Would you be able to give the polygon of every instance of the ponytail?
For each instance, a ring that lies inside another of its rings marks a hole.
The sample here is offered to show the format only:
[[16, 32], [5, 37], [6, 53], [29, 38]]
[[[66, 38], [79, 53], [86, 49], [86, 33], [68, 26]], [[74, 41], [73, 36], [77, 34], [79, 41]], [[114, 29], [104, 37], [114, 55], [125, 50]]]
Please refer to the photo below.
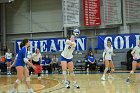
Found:
[[26, 45], [26, 42], [27, 44], [29, 40], [27, 39], [25, 39], [21, 42], [20, 47], [21, 48]]

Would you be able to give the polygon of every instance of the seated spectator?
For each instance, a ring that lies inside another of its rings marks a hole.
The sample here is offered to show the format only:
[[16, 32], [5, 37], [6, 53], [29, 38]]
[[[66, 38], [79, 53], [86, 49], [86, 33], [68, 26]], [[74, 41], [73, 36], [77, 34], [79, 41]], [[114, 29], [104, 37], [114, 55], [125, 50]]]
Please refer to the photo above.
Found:
[[85, 60], [88, 60], [88, 57], [92, 52], [93, 54], [92, 50], [88, 50], [88, 51], [85, 57]]
[[[42, 57], [40, 52], [38, 48], [34, 51], [36, 52], [32, 54], [32, 62], [35, 67], [36, 65], [36, 69], [38, 67], [41, 67], [39, 66], [43, 63], [41, 63], [42, 61]], [[41, 78], [41, 71], [37, 73], [38, 75], [38, 80], [42, 79]], [[30, 72], [30, 74], [31, 74], [31, 73]]]
[[58, 57], [57, 59], [56, 55], [53, 55], [52, 59], [52, 63], [53, 71], [56, 71], [58, 66]]
[[47, 54], [46, 57], [45, 65], [47, 65], [47, 70], [50, 75], [52, 72], [52, 60]]
[[45, 55], [42, 55], [42, 65], [45, 65], [46, 59]]
[[96, 65], [95, 61], [96, 63], [95, 57], [91, 51], [89, 56], [88, 54], [88, 61], [86, 63], [86, 68], [87, 68], [91, 69], [93, 66], [97, 66]]

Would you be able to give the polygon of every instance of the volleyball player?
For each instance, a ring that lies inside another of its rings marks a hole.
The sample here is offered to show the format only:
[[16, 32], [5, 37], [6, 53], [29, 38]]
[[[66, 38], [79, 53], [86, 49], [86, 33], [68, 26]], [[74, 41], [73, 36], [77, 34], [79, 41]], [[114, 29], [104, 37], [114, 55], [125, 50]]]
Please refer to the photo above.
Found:
[[140, 41], [139, 39], [139, 44], [136, 46], [134, 48], [131, 53], [133, 57], [132, 68], [132, 69], [127, 79], [126, 78], [126, 82], [129, 82], [130, 80], [131, 75], [132, 77], [132, 73], [133, 75], [135, 71], [138, 63], [140, 62]]
[[70, 74], [72, 81], [73, 79], [74, 87], [79, 88], [80, 88], [79, 85], [78, 85], [76, 80], [75, 79], [74, 70], [73, 72], [74, 65], [72, 61], [73, 55], [72, 54], [75, 49], [76, 45], [75, 40], [75, 36], [73, 35], [71, 35], [70, 40], [66, 40], [64, 51], [61, 53], [61, 61], [62, 71], [64, 82], [66, 88], [70, 88], [70, 81], [67, 80], [67, 67], [69, 70]]
[[7, 51], [5, 55], [7, 67], [7, 74], [10, 75], [11, 74], [11, 70], [10, 66], [12, 61], [12, 52], [11, 54], [10, 49], [8, 49], [8, 53]]
[[[32, 54], [32, 61], [33, 65], [40, 66], [42, 63], [42, 57], [40, 52], [38, 48], [34, 51], [36, 52]], [[41, 78], [41, 73], [38, 73], [38, 80], [42, 79]]]
[[26, 84], [28, 89], [28, 93], [34, 93], [33, 89], [31, 88], [30, 81], [29, 72], [26, 66], [26, 64], [34, 68], [35, 70], [35, 66], [31, 63], [28, 61], [27, 54], [27, 47], [31, 46], [30, 45], [30, 43], [28, 39], [24, 39], [20, 45], [21, 49], [18, 54], [15, 64], [17, 72], [17, 79], [14, 85], [14, 87], [12, 91], [12, 93], [17, 93], [16, 89], [23, 79], [25, 78]]
[[106, 80], [105, 76], [108, 70], [111, 68], [110, 73], [108, 77], [108, 78], [113, 79], [114, 79], [112, 75], [112, 74], [114, 71], [114, 65], [112, 59], [112, 55], [116, 55], [113, 53], [113, 48], [111, 44], [111, 42], [109, 39], [107, 42], [107, 47], [105, 47], [103, 54], [103, 59], [105, 64], [105, 68], [102, 78], [101, 76], [101, 80]]

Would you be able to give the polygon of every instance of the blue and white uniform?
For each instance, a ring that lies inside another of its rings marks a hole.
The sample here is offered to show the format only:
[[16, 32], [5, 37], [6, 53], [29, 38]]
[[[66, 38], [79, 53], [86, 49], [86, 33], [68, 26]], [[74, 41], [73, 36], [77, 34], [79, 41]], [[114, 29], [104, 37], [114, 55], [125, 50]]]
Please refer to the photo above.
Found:
[[110, 49], [109, 47], [105, 47], [103, 54], [103, 59], [106, 60], [112, 60], [113, 51], [113, 47], [111, 45]]
[[139, 46], [135, 46], [132, 52], [134, 52], [134, 55], [136, 58], [137, 59], [133, 58], [135, 60], [133, 61], [140, 62], [140, 47]]
[[32, 59], [32, 52], [30, 51], [27, 52], [27, 57], [29, 60]]
[[24, 58], [27, 58], [27, 48], [25, 46], [23, 47], [22, 48], [19, 52], [17, 58], [15, 66], [24, 66], [22, 67], [26, 66], [26, 63], [24, 62]]
[[6, 62], [12, 62], [12, 53], [8, 53], [8, 52], [5, 54]]
[[[61, 53], [61, 61], [71, 62], [73, 57], [73, 55], [72, 54], [75, 49], [76, 45], [76, 43], [69, 40], [66, 40], [64, 51]], [[70, 43], [73, 43], [73, 46], [70, 46]]]
[[88, 60], [90, 63], [94, 63], [95, 61], [95, 56], [88, 56]]

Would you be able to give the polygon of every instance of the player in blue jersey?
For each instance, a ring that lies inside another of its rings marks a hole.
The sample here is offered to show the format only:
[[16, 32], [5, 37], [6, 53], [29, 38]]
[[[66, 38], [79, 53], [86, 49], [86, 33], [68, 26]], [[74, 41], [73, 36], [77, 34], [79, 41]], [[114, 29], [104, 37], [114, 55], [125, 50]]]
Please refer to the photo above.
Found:
[[73, 35], [71, 35], [70, 40], [66, 40], [64, 51], [61, 53], [61, 61], [62, 71], [64, 79], [65, 86], [66, 88], [70, 88], [70, 82], [67, 80], [66, 75], [67, 71], [66, 73], [68, 67], [70, 74], [70, 75], [74, 83], [74, 86], [78, 88], [80, 88], [75, 79], [74, 72], [73, 70], [74, 66], [73, 61], [72, 63], [73, 54], [72, 54], [75, 49], [76, 45], [75, 40], [75, 36]]
[[30, 43], [28, 39], [24, 39], [21, 43], [20, 45], [21, 49], [19, 52], [17, 57], [16, 60], [15, 64], [17, 72], [17, 79], [14, 85], [14, 87], [12, 91], [12, 93], [17, 93], [16, 89], [22, 80], [25, 78], [26, 84], [28, 89], [28, 93], [34, 93], [33, 89], [31, 88], [30, 81], [29, 72], [26, 66], [26, 64], [34, 68], [35, 69], [34, 65], [31, 63], [30, 63], [28, 58], [27, 57], [27, 47], [31, 46], [30, 45]]

